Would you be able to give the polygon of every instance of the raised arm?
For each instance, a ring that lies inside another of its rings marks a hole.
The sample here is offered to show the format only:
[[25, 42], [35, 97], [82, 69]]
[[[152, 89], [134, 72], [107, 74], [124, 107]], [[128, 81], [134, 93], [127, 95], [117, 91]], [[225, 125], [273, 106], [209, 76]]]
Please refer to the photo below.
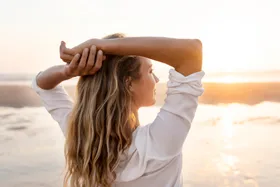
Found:
[[[60, 83], [64, 81], [77, 76], [90, 75], [94, 74], [96, 72], [100, 69], [102, 65], [102, 61], [104, 60], [103, 56], [103, 52], [100, 50], [97, 52], [96, 46], [90, 46], [90, 49], [88, 48], [83, 49], [82, 54], [81, 56], [78, 52], [74, 57], [69, 64], [57, 66], [54, 66], [40, 73], [36, 78], [37, 83], [39, 87], [46, 90], [51, 89], [55, 87]], [[64, 45], [66, 44], [61, 44]]]
[[[81, 59], [79, 54], [75, 55], [70, 64], [63, 65], [50, 67], [46, 70], [41, 72], [33, 79], [32, 86], [33, 88], [40, 97], [46, 110], [50, 113], [54, 120], [58, 122], [64, 134], [66, 133], [67, 125], [66, 127], [68, 117], [71, 111], [72, 111], [73, 103], [71, 99], [60, 83], [65, 80], [69, 79], [73, 77], [78, 76], [94, 74], [101, 67], [103, 58], [103, 52], [99, 50], [96, 56], [96, 47], [92, 46], [89, 53], [89, 49], [84, 49]], [[97, 55], [96, 60], [94, 59]]]
[[[73, 55], [81, 52], [85, 48], [91, 45], [96, 45], [98, 49], [101, 49], [105, 54], [126, 55], [133, 55], [142, 56], [158, 61], [165, 63], [175, 68], [175, 70], [186, 76], [199, 71], [202, 69], [202, 43], [197, 39], [180, 39], [161, 37], [125, 37], [127, 38], [107, 39], [91, 39], [77, 46], [72, 49], [67, 49], [68, 53]], [[68, 61], [65, 58], [64, 61]]]
[[[166, 95], [165, 102], [163, 106], [157, 116], [155, 120], [149, 125], [143, 128], [145, 138], [147, 142], [146, 153], [145, 153], [147, 158], [154, 158], [162, 160], [168, 159], [178, 155], [181, 151], [186, 138], [191, 127], [192, 122], [195, 116], [196, 111], [198, 106], [198, 97], [202, 95], [204, 91], [201, 81], [205, 74], [203, 71], [197, 72], [192, 74], [188, 76], [184, 76], [173, 69], [171, 69], [169, 73], [169, 81], [167, 85], [168, 89]], [[139, 143], [144, 141], [139, 138]]]

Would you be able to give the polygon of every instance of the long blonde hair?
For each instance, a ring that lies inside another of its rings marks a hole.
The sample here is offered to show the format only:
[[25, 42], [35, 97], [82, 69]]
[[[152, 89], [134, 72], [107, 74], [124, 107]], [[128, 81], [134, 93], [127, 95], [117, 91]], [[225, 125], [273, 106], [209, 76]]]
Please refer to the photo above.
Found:
[[[108, 55], [100, 70], [94, 75], [80, 77], [77, 86], [77, 94], [75, 104], [68, 122], [68, 127], [65, 145], [66, 170], [66, 174], [64, 178], [64, 186], [77, 187], [110, 187], [113, 182], [116, 178], [116, 169], [120, 161], [120, 157], [131, 144], [132, 140], [132, 133], [134, 129], [133, 122], [131, 117], [132, 111], [132, 95], [129, 89], [131, 82], [140, 78], [140, 62], [136, 56], [122, 56]], [[107, 37], [106, 39], [125, 37], [121, 34], [114, 34]]]

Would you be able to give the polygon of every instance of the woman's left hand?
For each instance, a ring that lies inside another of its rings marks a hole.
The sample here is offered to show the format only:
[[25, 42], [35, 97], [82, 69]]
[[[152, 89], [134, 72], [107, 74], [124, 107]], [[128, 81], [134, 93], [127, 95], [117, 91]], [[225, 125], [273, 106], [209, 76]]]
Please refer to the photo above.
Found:
[[97, 51], [96, 46], [92, 45], [90, 49], [86, 48], [83, 51], [81, 58], [80, 59], [80, 54], [77, 54], [72, 57], [70, 54], [67, 58], [72, 58], [72, 59], [69, 64], [66, 64], [64, 69], [63, 72], [65, 75], [66, 76], [70, 78], [77, 76], [92, 75], [94, 74], [101, 68], [103, 60], [105, 60], [104, 55], [103, 57], [103, 52], [100, 50]]

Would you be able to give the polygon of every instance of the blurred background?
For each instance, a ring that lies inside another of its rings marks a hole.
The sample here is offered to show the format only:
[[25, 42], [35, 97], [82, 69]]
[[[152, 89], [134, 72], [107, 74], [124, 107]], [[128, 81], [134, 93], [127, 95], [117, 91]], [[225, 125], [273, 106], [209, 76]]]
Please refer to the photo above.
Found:
[[[279, 51], [280, 34], [280, 21], [279, 2], [275, 0], [168, 0], [164, 1], [132, 0], [82, 0], [78, 1], [70, 0], [29, 0], [25, 1], [15, 0], [0, 0], [0, 49], [1, 53], [0, 68], [0, 187], [62, 186], [64, 163], [63, 147], [64, 138], [58, 126], [41, 105], [40, 100], [30, 87], [31, 81], [37, 73], [51, 66], [63, 63], [59, 58], [59, 41], [64, 40], [68, 47], [72, 47], [90, 38], [99, 38], [119, 31], [130, 36], [160, 36], [184, 38], [199, 38], [203, 43], [203, 68], [206, 74], [203, 83], [206, 92], [200, 99], [200, 104], [190, 132], [185, 142], [183, 165], [184, 187], [280, 187], [280, 119], [279, 115], [280, 107], [280, 55]], [[157, 90], [157, 102], [154, 107], [140, 108], [140, 119], [143, 126], [153, 120], [164, 100], [169, 67], [154, 61], [154, 70], [160, 79]], [[76, 79], [63, 83], [71, 96], [74, 94]]]

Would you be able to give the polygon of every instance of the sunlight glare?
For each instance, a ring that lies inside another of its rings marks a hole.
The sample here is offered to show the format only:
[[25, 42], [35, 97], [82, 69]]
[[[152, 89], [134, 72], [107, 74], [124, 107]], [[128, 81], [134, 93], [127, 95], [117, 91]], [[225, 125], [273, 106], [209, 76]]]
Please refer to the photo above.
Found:
[[225, 107], [227, 108], [224, 108], [223, 115], [221, 121], [221, 122], [223, 126], [223, 135], [227, 138], [232, 138], [233, 134], [233, 120], [231, 112], [232, 114], [232, 112], [229, 107]]
[[221, 79], [221, 82], [226, 83], [231, 83], [242, 82], [242, 78], [241, 77], [229, 76], [231, 75], [227, 76], [226, 76]]
[[239, 158], [235, 156], [222, 153], [220, 154], [220, 158], [218, 162], [217, 163], [217, 167], [220, 172], [225, 175], [227, 174], [225, 173], [231, 172], [235, 170], [236, 170], [236, 165], [239, 161]]

